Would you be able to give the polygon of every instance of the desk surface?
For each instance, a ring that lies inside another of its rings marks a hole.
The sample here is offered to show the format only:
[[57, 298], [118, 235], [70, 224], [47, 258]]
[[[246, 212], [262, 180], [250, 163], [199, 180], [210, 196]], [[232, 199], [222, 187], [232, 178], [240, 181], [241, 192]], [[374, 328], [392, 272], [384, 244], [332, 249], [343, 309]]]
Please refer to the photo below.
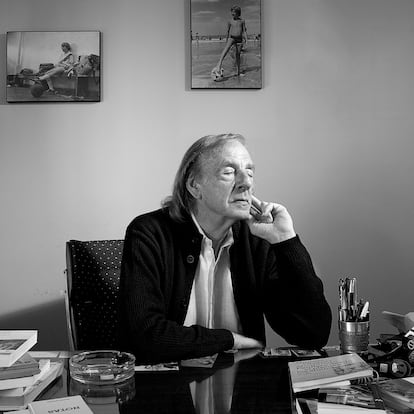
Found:
[[134, 378], [117, 386], [106, 386], [100, 387], [83, 385], [71, 379], [66, 370], [59, 381], [43, 395], [42, 399], [56, 398], [68, 395], [82, 395], [95, 414], [126, 414], [151, 413], [164, 414], [175, 413], [179, 414], [248, 413], [294, 413], [287, 363], [287, 359], [264, 359], [258, 355], [252, 356], [251, 352], [239, 352], [235, 354], [224, 354], [218, 356], [213, 368], [180, 367], [180, 371], [158, 372], [136, 372]]

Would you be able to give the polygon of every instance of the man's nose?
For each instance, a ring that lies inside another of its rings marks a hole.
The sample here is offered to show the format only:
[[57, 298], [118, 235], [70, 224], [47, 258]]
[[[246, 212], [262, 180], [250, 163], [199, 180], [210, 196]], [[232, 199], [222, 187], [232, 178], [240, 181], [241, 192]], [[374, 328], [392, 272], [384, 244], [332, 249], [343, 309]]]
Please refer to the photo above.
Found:
[[253, 177], [246, 171], [239, 171], [236, 177], [236, 187], [240, 190], [244, 191], [248, 190], [252, 187], [253, 183]]

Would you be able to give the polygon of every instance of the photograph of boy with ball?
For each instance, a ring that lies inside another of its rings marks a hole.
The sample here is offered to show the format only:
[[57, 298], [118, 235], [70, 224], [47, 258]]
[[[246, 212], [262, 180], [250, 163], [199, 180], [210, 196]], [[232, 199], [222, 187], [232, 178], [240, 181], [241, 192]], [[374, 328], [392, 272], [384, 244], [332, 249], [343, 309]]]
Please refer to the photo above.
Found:
[[261, 7], [260, 0], [239, 0], [236, 5], [232, 0], [218, 0], [213, 2], [208, 0], [191, 0], [191, 88], [243, 88], [260, 89], [262, 85], [261, 62]]

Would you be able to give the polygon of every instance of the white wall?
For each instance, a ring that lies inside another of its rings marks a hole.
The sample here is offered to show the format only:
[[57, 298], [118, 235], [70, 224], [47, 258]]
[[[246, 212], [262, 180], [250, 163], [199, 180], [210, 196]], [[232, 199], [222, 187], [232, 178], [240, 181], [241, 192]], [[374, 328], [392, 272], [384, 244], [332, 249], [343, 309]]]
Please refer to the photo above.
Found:
[[[45, 349], [67, 347], [63, 299], [66, 239], [122, 238], [127, 223], [136, 215], [159, 206], [159, 201], [170, 192], [172, 179], [183, 152], [193, 140], [208, 133], [240, 132], [249, 139], [251, 151], [257, 165], [257, 192], [262, 198], [286, 203], [295, 219], [296, 229], [304, 241], [325, 284], [328, 299], [336, 315], [338, 277], [357, 276], [361, 295], [372, 301], [373, 339], [381, 332], [392, 332], [382, 320], [379, 311], [388, 310], [404, 313], [412, 310], [414, 180], [413, 145], [414, 116], [414, 4], [413, 0], [263, 0], [263, 41], [264, 89], [256, 91], [238, 90], [189, 90], [188, 1], [178, 0], [0, 0], [0, 61], [5, 61], [5, 32], [15, 30], [98, 30], [102, 31], [103, 83], [103, 102], [92, 104], [6, 104], [5, 99], [5, 65], [0, 65], [0, 328], [39, 328], [39, 347]], [[334, 323], [330, 343], [337, 342], [337, 329]], [[278, 343], [278, 339], [270, 335], [270, 343]]]

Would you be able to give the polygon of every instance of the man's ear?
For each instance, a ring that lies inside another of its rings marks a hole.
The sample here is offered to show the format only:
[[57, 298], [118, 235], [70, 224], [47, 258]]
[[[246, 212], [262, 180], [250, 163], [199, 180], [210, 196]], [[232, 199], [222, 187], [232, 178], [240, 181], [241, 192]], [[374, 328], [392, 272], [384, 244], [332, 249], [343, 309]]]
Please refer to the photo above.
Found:
[[197, 182], [194, 177], [190, 176], [187, 180], [186, 183], [186, 187], [190, 194], [196, 199], [200, 199], [201, 197], [200, 186]]

